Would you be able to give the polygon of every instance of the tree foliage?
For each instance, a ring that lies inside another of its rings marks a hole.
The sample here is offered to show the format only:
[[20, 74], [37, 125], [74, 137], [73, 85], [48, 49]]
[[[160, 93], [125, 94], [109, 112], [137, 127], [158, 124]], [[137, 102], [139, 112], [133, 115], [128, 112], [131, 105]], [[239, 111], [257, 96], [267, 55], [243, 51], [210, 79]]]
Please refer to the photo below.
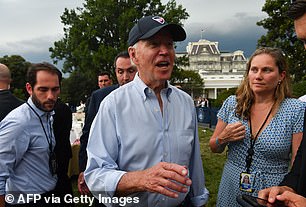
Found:
[[15, 55], [9, 56], [6, 55], [1, 58], [0, 56], [0, 63], [7, 65], [11, 72], [12, 81], [10, 85], [12, 87], [10, 88], [14, 94], [16, 96], [21, 99], [25, 100], [28, 96], [28, 95], [25, 89], [26, 80], [26, 76], [27, 70], [29, 66], [31, 63], [26, 61], [24, 58], [18, 55]]
[[51, 57], [56, 64], [59, 61], [63, 61], [63, 72], [77, 73], [76, 77], [82, 73], [89, 79], [87, 88], [82, 88], [86, 94], [90, 94], [96, 87], [96, 77], [99, 71], [103, 70], [108, 71], [112, 74], [112, 77], [115, 81], [115, 76], [113, 68], [113, 59], [119, 52], [127, 49], [127, 45], [128, 33], [138, 19], [143, 16], [152, 15], [159, 15], [164, 17], [168, 22], [177, 23], [182, 25], [182, 20], [187, 19], [189, 15], [181, 5], [177, 5], [175, 0], [170, 0], [166, 5], [162, 4], [160, 0], [86, 0], [82, 7], [70, 10], [66, 9], [62, 15], [61, 20], [64, 25], [64, 37], [58, 41], [54, 42], [54, 46], [48, 49], [51, 53]]
[[182, 67], [185, 66], [189, 66], [189, 58], [185, 55], [186, 56], [179, 57], [176, 59], [176, 63], [174, 67], [170, 81], [173, 85], [176, 85], [180, 87], [186, 92], [194, 97], [202, 95], [203, 91], [203, 80], [197, 72], [190, 70], [183, 70]]
[[212, 101], [211, 105], [214, 107], [221, 107], [224, 101], [231, 95], [235, 95], [236, 93], [237, 88], [236, 87], [234, 88], [229, 88], [229, 89], [224, 91], [219, 94], [218, 95], [217, 99], [213, 100]]
[[87, 95], [86, 91], [91, 91], [90, 84], [93, 81], [87, 76], [88, 74], [87, 73], [83, 73], [79, 71], [74, 71], [69, 78], [65, 79], [63, 79], [62, 84], [61, 92], [60, 96], [62, 100], [69, 104], [73, 106], [78, 106], [81, 101], [85, 104], [87, 97], [88, 99], [88, 93]]
[[298, 98], [306, 94], [306, 81], [304, 80], [297, 83], [295, 83], [292, 85], [293, 91], [293, 97]]
[[277, 47], [282, 49], [286, 55], [288, 60], [289, 66], [289, 71], [294, 81], [298, 81], [302, 79], [306, 72], [306, 63], [305, 61], [306, 57], [306, 53], [303, 46], [302, 42], [298, 40], [294, 31], [293, 20], [289, 19], [286, 14], [288, 10], [290, 4], [290, 0], [267, 0], [261, 11], [268, 13], [268, 17], [258, 22], [256, 24], [263, 27], [267, 30], [267, 34], [261, 37], [258, 41], [258, 46], [262, 46]]

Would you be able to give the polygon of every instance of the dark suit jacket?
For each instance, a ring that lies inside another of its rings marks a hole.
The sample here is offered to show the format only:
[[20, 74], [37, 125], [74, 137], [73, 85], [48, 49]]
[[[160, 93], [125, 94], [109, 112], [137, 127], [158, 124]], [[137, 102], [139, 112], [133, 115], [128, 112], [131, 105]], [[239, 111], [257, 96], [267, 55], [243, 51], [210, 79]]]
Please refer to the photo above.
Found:
[[297, 193], [305, 197], [306, 197], [306, 130], [306, 110], [305, 112], [304, 125], [304, 129], [303, 138], [299, 148], [296, 155], [294, 163], [290, 172], [286, 175], [284, 179], [280, 184], [282, 186], [288, 186], [295, 190]]
[[93, 121], [98, 111], [100, 104], [104, 98], [114, 90], [118, 88], [120, 86], [118, 85], [113, 85], [108, 87], [96, 90], [91, 95], [88, 108], [87, 113], [85, 116], [85, 122], [84, 126], [82, 130], [82, 134], [80, 138], [80, 142], [79, 161], [79, 171], [82, 172], [85, 170], [87, 161], [87, 151], [86, 151], [88, 140], [90, 128]]
[[[55, 191], [57, 195], [62, 197], [66, 194], [72, 194], [72, 189], [71, 182], [67, 174], [68, 173], [68, 169], [70, 158], [72, 157], [72, 153], [70, 141], [70, 133], [72, 125], [72, 113], [69, 107], [64, 103], [58, 100], [56, 104], [54, 109], [55, 113], [53, 117], [54, 118], [53, 127], [56, 144], [54, 149], [56, 156], [58, 167], [57, 171], [58, 181], [56, 186]], [[64, 204], [60, 206], [72, 206], [74, 205]]]
[[0, 90], [0, 121], [10, 112], [14, 109], [18, 107], [19, 106], [25, 102], [17, 98], [8, 90]]

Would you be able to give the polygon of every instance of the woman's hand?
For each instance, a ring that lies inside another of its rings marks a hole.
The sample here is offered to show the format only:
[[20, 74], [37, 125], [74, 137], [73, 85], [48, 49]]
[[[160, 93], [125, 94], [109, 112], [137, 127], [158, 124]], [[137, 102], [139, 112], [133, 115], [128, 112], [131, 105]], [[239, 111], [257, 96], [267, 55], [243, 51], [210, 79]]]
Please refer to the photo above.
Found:
[[245, 136], [245, 131], [246, 133], [245, 127], [241, 122], [237, 122], [229, 124], [228, 124], [224, 122], [220, 119], [218, 119], [218, 123], [217, 124], [213, 135], [210, 140], [210, 147], [213, 153], [214, 152], [219, 153], [223, 152], [227, 143], [240, 140], [244, 138]]
[[225, 128], [220, 134], [220, 135], [216, 137], [218, 137], [218, 141], [220, 145], [223, 145], [228, 143], [231, 142], [237, 141], [243, 139], [245, 136], [245, 131], [246, 133], [245, 126], [240, 122], [236, 122], [234, 123], [228, 124]]

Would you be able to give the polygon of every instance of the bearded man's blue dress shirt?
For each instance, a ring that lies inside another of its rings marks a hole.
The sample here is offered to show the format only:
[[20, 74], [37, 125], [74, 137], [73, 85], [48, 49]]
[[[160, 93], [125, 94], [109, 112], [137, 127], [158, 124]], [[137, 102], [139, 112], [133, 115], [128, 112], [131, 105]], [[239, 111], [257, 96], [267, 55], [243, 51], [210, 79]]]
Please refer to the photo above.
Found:
[[[19, 193], [25, 194], [27, 193], [42, 194], [54, 189], [57, 181], [57, 176], [51, 174], [49, 166], [49, 155], [50, 153], [48, 140], [44, 132], [39, 119], [26, 103], [24, 103], [9, 113], [0, 123], [0, 196], [8, 193], [15, 194], [15, 199]], [[55, 140], [52, 128], [52, 116], [55, 112], [45, 112], [37, 108], [33, 103], [31, 97], [28, 100], [29, 105], [35, 110], [42, 120], [44, 127], [49, 138], [51, 138], [53, 149], [55, 145]], [[16, 199], [13, 203], [17, 203]]]

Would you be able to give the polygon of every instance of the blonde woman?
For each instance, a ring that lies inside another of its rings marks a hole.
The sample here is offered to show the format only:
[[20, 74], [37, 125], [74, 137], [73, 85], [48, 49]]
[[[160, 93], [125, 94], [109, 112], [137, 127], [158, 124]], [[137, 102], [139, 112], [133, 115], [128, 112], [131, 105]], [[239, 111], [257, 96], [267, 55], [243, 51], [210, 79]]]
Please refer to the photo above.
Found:
[[[223, 172], [218, 194], [217, 206], [232, 207], [239, 205], [234, 198], [238, 195], [245, 193], [256, 196], [261, 189], [276, 185], [281, 182], [293, 161], [302, 138], [304, 113], [305, 107], [304, 103], [296, 99], [290, 98], [289, 80], [288, 67], [284, 56], [281, 50], [274, 48], [261, 48], [256, 50], [250, 59], [247, 65], [247, 70], [243, 81], [237, 90], [236, 96], [230, 96], [224, 103], [218, 114], [218, 123], [209, 143], [212, 151], [218, 153], [223, 152], [228, 145], [228, 157]], [[242, 176], [248, 175], [250, 179], [250, 188], [244, 189], [242, 183]]]

